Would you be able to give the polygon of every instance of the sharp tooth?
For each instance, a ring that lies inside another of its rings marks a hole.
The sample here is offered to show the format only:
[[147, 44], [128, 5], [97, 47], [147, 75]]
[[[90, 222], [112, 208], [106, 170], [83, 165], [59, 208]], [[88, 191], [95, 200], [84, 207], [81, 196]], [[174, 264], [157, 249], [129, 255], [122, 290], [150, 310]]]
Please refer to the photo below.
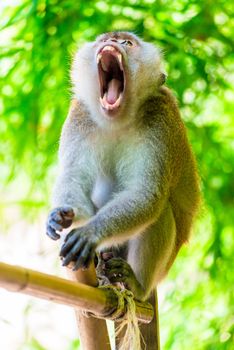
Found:
[[98, 54], [97, 57], [97, 63], [99, 63], [101, 59], [102, 55], [100, 54]]
[[119, 54], [117, 54], [117, 56], [120, 66], [121, 70], [123, 70], [122, 61], [122, 56], [119, 52]]
[[103, 98], [100, 97], [99, 99], [102, 106], [103, 107], [104, 107], [104, 103]]
[[97, 60], [96, 61], [98, 65], [100, 61], [101, 63], [102, 69], [107, 72], [108, 70], [107, 66], [106, 65], [102, 59], [102, 55], [100, 54], [97, 55]]

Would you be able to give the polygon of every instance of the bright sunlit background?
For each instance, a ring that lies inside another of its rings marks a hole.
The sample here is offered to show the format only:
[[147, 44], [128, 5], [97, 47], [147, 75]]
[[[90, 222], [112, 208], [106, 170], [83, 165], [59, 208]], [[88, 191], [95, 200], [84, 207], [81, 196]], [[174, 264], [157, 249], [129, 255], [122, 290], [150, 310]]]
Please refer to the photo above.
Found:
[[[59, 276], [64, 276], [58, 257], [58, 245], [45, 236], [45, 222], [50, 203], [49, 198], [56, 173], [57, 150], [60, 131], [68, 109], [70, 95], [69, 68], [72, 54], [84, 41], [92, 40], [100, 33], [117, 29], [127, 29], [160, 46], [164, 52], [168, 77], [167, 85], [172, 88], [178, 99], [183, 118], [188, 129], [189, 137], [198, 160], [204, 200], [190, 245], [183, 248], [168, 277], [159, 288], [161, 346], [163, 350], [232, 350], [234, 342], [234, 281], [233, 258], [234, 249], [233, 204], [234, 185], [233, 176], [234, 122], [233, 118], [234, 102], [233, 82], [234, 60], [233, 48], [234, 26], [233, 3], [221, 0], [212, 1], [166, 0], [157, 1], [147, 0], [108, 1], [36, 0], [0, 0], [0, 199], [0, 261], [20, 265]], [[79, 350], [74, 313], [70, 308], [0, 289], [0, 350]]]

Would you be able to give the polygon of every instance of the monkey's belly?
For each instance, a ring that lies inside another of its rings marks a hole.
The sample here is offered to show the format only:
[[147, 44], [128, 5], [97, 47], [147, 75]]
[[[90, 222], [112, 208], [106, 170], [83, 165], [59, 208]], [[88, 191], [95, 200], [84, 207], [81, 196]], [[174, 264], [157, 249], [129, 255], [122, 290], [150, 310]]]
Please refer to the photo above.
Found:
[[94, 187], [92, 191], [91, 199], [96, 208], [99, 209], [105, 205], [110, 199], [113, 192], [114, 184], [112, 179], [106, 176], [102, 175], [99, 175], [95, 183]]

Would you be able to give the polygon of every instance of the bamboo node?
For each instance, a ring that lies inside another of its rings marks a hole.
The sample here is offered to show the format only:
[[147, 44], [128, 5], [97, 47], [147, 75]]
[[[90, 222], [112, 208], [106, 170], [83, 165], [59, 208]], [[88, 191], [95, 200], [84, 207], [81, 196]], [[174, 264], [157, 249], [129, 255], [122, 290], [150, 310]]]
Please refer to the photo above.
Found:
[[105, 319], [107, 318], [112, 321], [121, 320], [125, 313], [126, 299], [125, 293], [126, 294], [128, 293], [127, 292], [132, 294], [132, 298], [134, 297], [133, 296], [132, 292], [125, 289], [124, 290], [117, 287], [109, 284], [110, 285], [99, 286], [98, 288], [112, 291], [116, 294], [118, 302], [118, 306], [112, 311], [112, 309], [110, 313], [104, 315], [100, 315], [93, 313], [89, 311], [83, 310], [82, 311], [83, 316], [88, 317], [86, 318], [93, 317], [99, 318], [101, 319]]

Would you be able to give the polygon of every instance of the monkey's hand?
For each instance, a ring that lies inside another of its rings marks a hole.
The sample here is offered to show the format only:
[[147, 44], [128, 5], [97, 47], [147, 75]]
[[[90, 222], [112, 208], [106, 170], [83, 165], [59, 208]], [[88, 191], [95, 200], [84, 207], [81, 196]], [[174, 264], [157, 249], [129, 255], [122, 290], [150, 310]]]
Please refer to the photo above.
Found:
[[108, 278], [109, 282], [114, 284], [118, 283], [122, 283], [126, 289], [131, 290], [136, 298], [140, 300], [142, 299], [145, 293], [144, 289], [143, 288], [137, 279], [134, 272], [128, 262], [123, 259], [119, 257], [118, 258], [114, 258], [110, 259], [103, 264], [102, 268], [102, 272], [104, 276]]
[[65, 206], [63, 207], [59, 207], [52, 210], [51, 211], [48, 216], [46, 227], [46, 233], [51, 239], [56, 240], [60, 238], [60, 235], [55, 231], [62, 231], [64, 227], [65, 228], [68, 228], [72, 223], [75, 216], [75, 214], [73, 208], [69, 206]]
[[72, 261], [75, 263], [73, 269], [74, 271], [80, 268], [87, 269], [93, 259], [95, 254], [95, 250], [97, 246], [98, 242], [91, 227], [85, 226], [73, 230], [68, 234], [63, 245], [61, 249], [60, 254], [63, 260], [63, 266], [67, 266]]

